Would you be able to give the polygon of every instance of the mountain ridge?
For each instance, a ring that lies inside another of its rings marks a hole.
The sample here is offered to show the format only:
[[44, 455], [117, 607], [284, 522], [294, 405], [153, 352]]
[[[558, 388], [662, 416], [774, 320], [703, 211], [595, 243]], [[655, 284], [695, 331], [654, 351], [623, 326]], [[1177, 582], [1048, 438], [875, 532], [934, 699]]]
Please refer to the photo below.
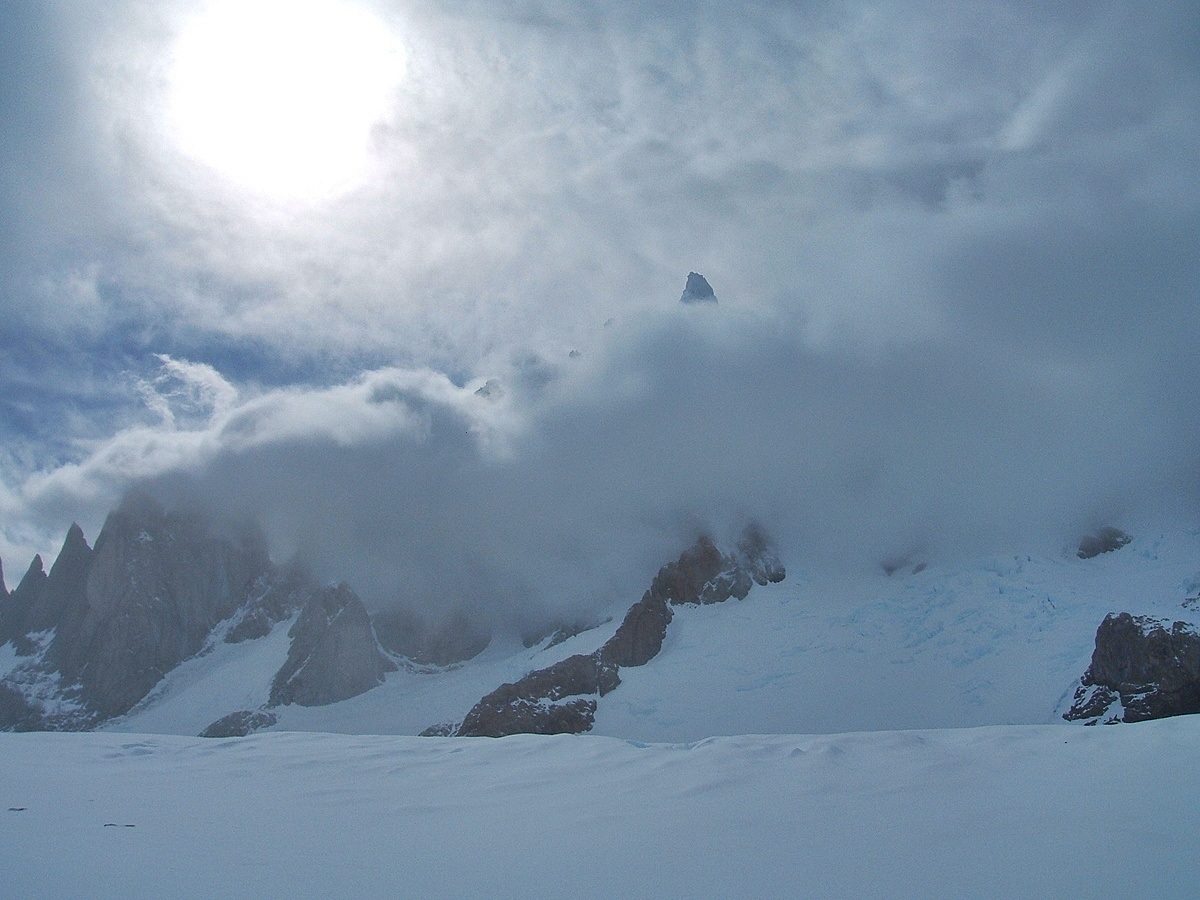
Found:
[[[50, 571], [37, 556], [15, 591], [0, 600], [6, 642], [0, 644], [0, 728], [149, 730], [196, 734], [229, 718], [228, 728], [479, 734], [583, 730], [640, 740], [687, 740], [720, 733], [815, 732], [1060, 721], [1086, 678], [1100, 620], [1120, 612], [1186, 623], [1195, 622], [1200, 531], [1144, 533], [1087, 558], [1065, 548], [1060, 555], [997, 557], [958, 567], [931, 563], [836, 578], [797, 563], [784, 583], [782, 562], [765, 532], [751, 524], [725, 550], [704, 534], [655, 575], [640, 601], [588, 617], [596, 624], [546, 628], [534, 644], [503, 633], [459, 639], [459, 627], [400, 617], [392, 638], [421, 660], [385, 647], [371, 614], [348, 586], [318, 586], [301, 564], [276, 565], [252, 534], [244, 543], [137, 498], [111, 516], [93, 549], [74, 525]], [[147, 648], [137, 664], [109, 665], [122, 648]], [[120, 620], [129, 644], [114, 640], [111, 622]], [[496, 720], [519, 708], [529, 715], [498, 726]], [[176, 617], [173, 633], [154, 629], [165, 618]], [[69, 584], [84, 584], [84, 598], [70, 597]], [[186, 615], [171, 603], [196, 603]]]

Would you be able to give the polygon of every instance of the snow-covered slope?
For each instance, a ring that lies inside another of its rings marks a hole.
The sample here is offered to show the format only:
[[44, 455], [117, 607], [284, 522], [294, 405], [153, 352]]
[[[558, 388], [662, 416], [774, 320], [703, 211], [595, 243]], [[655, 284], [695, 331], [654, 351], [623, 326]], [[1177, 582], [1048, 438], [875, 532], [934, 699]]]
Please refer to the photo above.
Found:
[[[1200, 614], [1183, 603], [1200, 592], [1200, 532], [1146, 533], [1121, 550], [1082, 561], [1071, 553], [995, 558], [955, 567], [932, 565], [920, 572], [886, 576], [880, 571], [830, 577], [794, 561], [783, 584], [756, 586], [746, 599], [701, 607], [677, 607], [661, 653], [643, 667], [621, 669], [622, 685], [599, 700], [595, 733], [645, 741], [690, 741], [718, 734], [809, 733], [1057, 722], [1090, 658], [1097, 627], [1107, 613], [1122, 611], [1191, 620]], [[552, 647], [527, 648], [498, 639], [478, 658], [444, 671], [410, 666], [387, 676], [385, 684], [349, 700], [323, 707], [280, 706], [278, 730], [412, 735], [441, 722], [460, 721], [472, 704], [495, 687], [574, 654], [592, 652], [613, 634], [623, 610], [614, 606], [612, 622]], [[286, 650], [284, 624], [267, 638], [232, 647], [224, 645], [180, 668], [142, 705], [109, 728], [122, 731], [195, 734], [220, 715], [261, 702]]]
[[[609, 622], [548, 648], [543, 643], [529, 649], [514, 641], [496, 641], [472, 661], [442, 669], [404, 664], [387, 678], [383, 685], [351, 699], [326, 706], [306, 707], [292, 705], [276, 707], [278, 730], [415, 735], [433, 724], [460, 720], [481, 696], [503, 682], [515, 680], [528, 671], [598, 647], [615, 631], [617, 622]], [[190, 686], [184, 690], [171, 679], [140, 707], [106, 727], [110, 731], [194, 735], [220, 716], [241, 708], [251, 708], [266, 701], [271, 679], [287, 652], [286, 634], [289, 623], [278, 624], [267, 639], [217, 647], [212, 663], [202, 656], [188, 663], [177, 680]], [[203, 673], [216, 664], [220, 670], [220, 694], [226, 702], [214, 703]], [[256, 686], [236, 697], [239, 668], [242, 683]]]
[[131, 723], [136, 723], [136, 729], [150, 733], [169, 733], [195, 735], [216, 720], [233, 711], [256, 708], [268, 701], [272, 679], [287, 657], [289, 645], [288, 630], [295, 621], [296, 616], [276, 624], [267, 636], [256, 640], [231, 644], [224, 641], [228, 623], [215, 631], [202, 653], [168, 673], [151, 694], [125, 716], [110, 722], [109, 729], [128, 732]]
[[106, 734], [0, 734], [0, 893], [14, 897], [951, 897], [1194, 897], [1200, 810], [1187, 786], [1200, 780], [1200, 716], [1105, 728], [1028, 726], [802, 737], [736, 737], [676, 745], [643, 745], [588, 735], [491, 739], [274, 734], [227, 740]]
[[594, 732], [648, 741], [693, 740], [714, 734], [790, 733], [1048, 723], [1058, 721], [1091, 657], [1096, 628], [1108, 612], [1125, 611], [1189, 620], [1200, 617], [1200, 611], [1183, 607], [1183, 600], [1196, 595], [1200, 540], [1196, 534], [1176, 533], [1138, 540], [1120, 551], [1083, 561], [1071, 555], [996, 558], [958, 569], [932, 566], [916, 574], [821, 580], [793, 567], [786, 582], [757, 589], [739, 605], [678, 608], [661, 655], [642, 669], [622, 670], [623, 686], [600, 704]]

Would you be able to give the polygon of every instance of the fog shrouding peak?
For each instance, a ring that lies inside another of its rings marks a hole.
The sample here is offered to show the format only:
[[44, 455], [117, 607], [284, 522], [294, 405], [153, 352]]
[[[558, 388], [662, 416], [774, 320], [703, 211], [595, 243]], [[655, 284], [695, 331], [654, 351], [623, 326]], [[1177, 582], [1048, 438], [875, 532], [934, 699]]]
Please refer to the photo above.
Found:
[[[436, 617], [460, 610], [486, 620], [568, 615], [630, 601], [657, 567], [704, 530], [724, 538], [752, 519], [776, 536], [792, 569], [864, 568], [916, 553], [933, 560], [1006, 550], [1053, 552], [1099, 520], [1160, 515], [1193, 493], [1195, 445], [1163, 450], [1173, 425], [1170, 403], [1105, 379], [1102, 365], [1047, 372], [1020, 360], [932, 344], [866, 357], [809, 350], [760, 317], [690, 317], [682, 310], [635, 329], [609, 331], [583, 360], [565, 360], [531, 383], [514, 367], [502, 398], [429, 371], [375, 370], [333, 388], [273, 390], [215, 406], [204, 423], [181, 426], [175, 416], [116, 435], [80, 465], [60, 468], [27, 488], [30, 508], [56, 499], [115, 497], [125, 484], [140, 483], [173, 503], [200, 504], [219, 516], [260, 521], [278, 558], [298, 553], [325, 579], [350, 581], [374, 605], [399, 603]], [[211, 387], [212, 369], [195, 374]]]
[[[131, 486], [263, 526], [275, 555], [303, 554], [321, 577], [348, 580], [366, 601], [504, 620], [626, 603], [702, 529], [724, 538], [755, 519], [777, 538], [789, 570], [1069, 546], [1086, 530], [1171, 515], [1195, 522], [1200, 491], [1200, 357], [1192, 347], [1200, 326], [1200, 24], [1193, 4], [931, 4], [637, 3], [367, 3], [406, 62], [371, 130], [362, 184], [322, 201], [270, 198], [181, 153], [163, 103], [173, 47], [205, 2], [120, 3], [98, 12], [72, 4], [9, 4], [0, 53], [0, 228], [0, 553], [12, 572], [57, 547], [72, 520], [90, 535]], [[680, 283], [694, 266], [718, 287], [721, 303], [680, 304]]]

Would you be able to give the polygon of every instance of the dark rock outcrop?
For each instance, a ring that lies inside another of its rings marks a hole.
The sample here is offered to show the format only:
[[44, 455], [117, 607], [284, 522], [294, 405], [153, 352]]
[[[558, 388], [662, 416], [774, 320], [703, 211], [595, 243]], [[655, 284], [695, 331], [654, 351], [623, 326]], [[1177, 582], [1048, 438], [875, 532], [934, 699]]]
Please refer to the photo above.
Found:
[[750, 589], [751, 581], [748, 576], [739, 577], [734, 567], [727, 565], [727, 560], [709, 536], [703, 535], [675, 561], [661, 568], [652, 581], [650, 593], [672, 604], [705, 603], [721, 602], [732, 596], [742, 599]]
[[32, 705], [16, 686], [6, 681], [0, 681], [0, 730], [20, 732], [42, 730], [48, 727], [41, 710]]
[[1062, 717], [1069, 721], [1081, 721], [1086, 725], [1122, 723], [1124, 714], [1119, 693], [1103, 685], [1081, 685], [1075, 691], [1071, 707]]
[[1131, 542], [1132, 537], [1120, 529], [1108, 526], [1082, 538], [1077, 551], [1078, 559], [1090, 559], [1105, 553], [1112, 552], [1125, 546]]
[[[0, 632], [31, 660], [5, 677], [9, 693], [31, 696], [30, 691], [55, 700], [57, 707], [71, 712], [44, 716], [44, 728], [83, 728], [128, 711], [160, 681], [164, 674], [202, 649], [214, 627], [254, 596], [254, 585], [269, 581], [273, 571], [260, 538], [248, 534], [236, 539], [218, 534], [201, 515], [169, 511], [147, 495], [134, 492], [108, 517], [93, 550], [76, 524], [71, 527], [52, 569], [46, 574], [39, 556], [0, 612]], [[0, 710], [0, 728], [22, 727], [29, 717], [6, 702]]]
[[[0, 645], [12, 641], [17, 643], [28, 634], [24, 624], [41, 594], [47, 576], [40, 554], [35, 555], [28, 569], [16, 588], [7, 598], [0, 612]], [[18, 645], [18, 653], [29, 654]]]
[[761, 527], [753, 524], [745, 529], [733, 552], [723, 554], [708, 535], [702, 535], [691, 548], [683, 553], [678, 560], [660, 569], [651, 585], [650, 592], [672, 604], [708, 604], [726, 601], [731, 598], [744, 599], [754, 582], [762, 585], [782, 581], [786, 573], [777, 552]]
[[216, 624], [230, 617], [252, 594], [254, 585], [271, 572], [264, 545], [256, 537], [236, 542], [217, 534], [201, 516], [169, 511], [149, 497], [135, 493], [107, 519], [91, 553], [84, 590], [70, 597], [62, 609], [54, 641], [47, 652], [47, 661], [62, 674], [65, 683], [80, 683], [82, 701], [101, 719], [125, 713], [156, 685], [164, 674], [199, 651]]
[[88, 545], [78, 524], [72, 524], [58, 555], [21, 626], [24, 634], [46, 631], [58, 627], [72, 601], [85, 594], [93, 550]]
[[656, 656], [661, 649], [673, 613], [666, 599], [648, 590], [640, 601], [631, 606], [617, 631], [599, 650], [601, 657], [612, 665], [620, 667], [634, 667], [644, 665]]
[[586, 695], [602, 696], [620, 684], [616, 666], [606, 661], [597, 653], [572, 656], [552, 666], [531, 672], [515, 683], [502, 685], [477, 703], [466, 716], [457, 732], [459, 736], [500, 737], [519, 733], [540, 734], [580, 733], [591, 729], [597, 704]]
[[1121, 613], [1107, 616], [1098, 628], [1091, 664], [1083, 676], [1071, 708], [1063, 717], [1071, 721], [1134, 722], [1200, 712], [1200, 632], [1191, 624]]
[[641, 666], [654, 658], [660, 650], [672, 617], [671, 604], [706, 604], [723, 602], [731, 598], [744, 599], [754, 582], [760, 585], [782, 581], [786, 573], [777, 551], [769, 537], [759, 525], [752, 523], [745, 528], [732, 553], [722, 553], [708, 536], [702, 536], [675, 561], [661, 568], [641, 600], [630, 608], [617, 631], [601, 649], [603, 657], [618, 666]]
[[263, 637], [270, 633], [276, 624], [289, 618], [304, 606], [317, 591], [308, 572], [301, 566], [293, 564], [280, 573], [277, 577], [258, 579], [253, 588], [253, 595], [236, 618], [225, 637], [225, 643], [238, 643]]
[[365, 609], [347, 588], [317, 590], [308, 574], [297, 564], [281, 570], [269, 561], [262, 535], [250, 530], [223, 531], [199, 513], [168, 509], [144, 492], [135, 491], [108, 517], [93, 550], [74, 524], [49, 574], [37, 556], [16, 591], [0, 596], [0, 645], [10, 640], [24, 660], [0, 679], [0, 728], [84, 729], [130, 711], [176, 666], [204, 650], [218, 624], [229, 623], [224, 640], [233, 643], [262, 636], [303, 608], [308, 614], [297, 619], [288, 661], [271, 686], [274, 703], [324, 704], [351, 697], [375, 685], [395, 666], [379, 647]]
[[289, 633], [291, 644], [286, 661], [274, 678], [270, 696], [270, 706], [293, 704], [305, 706], [325, 705], [356, 696], [382, 683], [387, 672], [395, 671], [397, 667], [380, 648], [368, 614], [360, 599], [345, 584], [319, 591], [307, 602]]
[[277, 723], [278, 718], [274, 713], [264, 710], [242, 710], [230, 714], [219, 719], [211, 724], [200, 733], [199, 737], [206, 738], [218, 738], [243, 737], [265, 728], [273, 726]]
[[706, 303], [716, 303], [717, 299], [711, 286], [703, 276], [695, 272], [689, 272], [685, 288], [681, 297], [681, 302], [685, 304]]
[[584, 732], [593, 728], [597, 699], [620, 685], [619, 668], [645, 665], [660, 652], [673, 614], [671, 604], [703, 604], [721, 602], [732, 597], [743, 600], [754, 582], [762, 585], [783, 580], [786, 572], [770, 539], [762, 528], [753, 523], [744, 530], [734, 549], [724, 554], [708, 536], [702, 536], [675, 561], [661, 568], [641, 600], [631, 606], [613, 637], [593, 654], [573, 656], [547, 668], [531, 672], [515, 683], [505, 684], [476, 703], [455, 732], [458, 736], [500, 737], [520, 733], [551, 734]]
[[514, 698], [495, 708], [486, 705], [488, 698], [481, 702], [483, 709], [478, 704], [460, 727], [456, 735], [470, 737], [503, 737], [515, 734], [531, 734], [548, 735], [585, 733], [593, 727], [597, 705], [592, 697], [577, 697], [559, 702], [546, 702], [523, 698]]

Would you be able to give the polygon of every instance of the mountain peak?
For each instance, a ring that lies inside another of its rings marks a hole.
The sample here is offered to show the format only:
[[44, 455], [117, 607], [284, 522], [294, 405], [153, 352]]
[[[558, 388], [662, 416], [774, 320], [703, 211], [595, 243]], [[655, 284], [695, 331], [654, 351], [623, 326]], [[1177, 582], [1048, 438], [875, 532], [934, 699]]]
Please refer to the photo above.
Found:
[[90, 553], [91, 549], [87, 542], [81, 527], [73, 522], [69, 529], [55, 564], [57, 567], [58, 561]]
[[22, 584], [29, 579], [35, 579], [44, 574], [44, 566], [42, 558], [40, 554], [35, 554], [27, 571], [22, 580]]
[[695, 272], [689, 272], [684, 292], [681, 297], [681, 302], [685, 304], [706, 303], [718, 303], [713, 290], [705, 277]]

